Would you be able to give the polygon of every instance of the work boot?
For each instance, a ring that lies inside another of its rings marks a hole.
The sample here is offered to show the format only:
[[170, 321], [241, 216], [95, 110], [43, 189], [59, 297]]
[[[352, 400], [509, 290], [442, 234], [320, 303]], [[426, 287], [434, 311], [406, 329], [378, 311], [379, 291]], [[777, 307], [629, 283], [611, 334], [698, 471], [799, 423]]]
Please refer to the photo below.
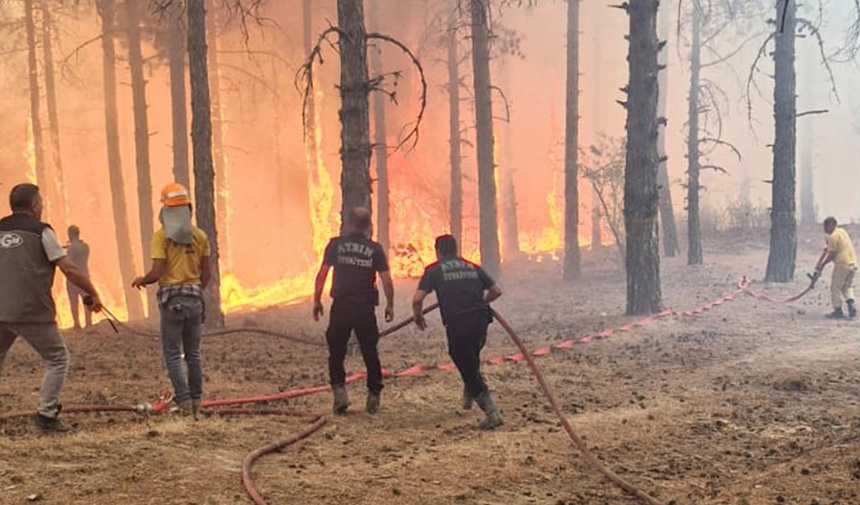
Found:
[[854, 300], [849, 300], [847, 301], [848, 311], [848, 316], [851, 320], [857, 317], [857, 311]]
[[462, 402], [462, 406], [463, 410], [470, 410], [473, 408], [474, 398], [469, 394], [468, 390], [464, 387], [463, 391]]
[[196, 399], [191, 399], [191, 412], [193, 417], [195, 421], [199, 420], [200, 412], [201, 414], [201, 408], [202, 402], [200, 398]]
[[187, 416], [191, 414], [191, 406], [189, 401], [177, 401], [175, 397], [168, 410], [169, 413], [181, 416]]
[[503, 425], [504, 422], [490, 392], [488, 391], [475, 398], [475, 401], [486, 415], [486, 416], [479, 424], [479, 428], [482, 430], [492, 430]]
[[368, 391], [366, 402], [366, 412], [369, 414], [375, 414], [379, 412], [381, 401], [381, 391]]
[[831, 313], [826, 316], [829, 319], [842, 319], [845, 317], [843, 311], [841, 307], [840, 307], [838, 308], [837, 308]]
[[37, 413], [34, 419], [35, 424], [40, 431], [45, 434], [52, 433], [67, 433], [73, 431], [74, 427], [71, 425], [63, 422], [59, 420], [59, 414], [62, 406], [60, 406], [55, 417], [50, 417]]
[[345, 414], [349, 406], [349, 402], [347, 393], [346, 389], [344, 385], [340, 385], [338, 386], [332, 386], [333, 398], [334, 398], [333, 409], [334, 414]]

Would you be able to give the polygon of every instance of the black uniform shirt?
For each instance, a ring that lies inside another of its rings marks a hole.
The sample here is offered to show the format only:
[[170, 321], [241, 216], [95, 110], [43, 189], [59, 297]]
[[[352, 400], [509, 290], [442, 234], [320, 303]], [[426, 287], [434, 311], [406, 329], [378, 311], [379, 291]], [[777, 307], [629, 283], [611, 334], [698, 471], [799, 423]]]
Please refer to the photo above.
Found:
[[457, 317], [472, 313], [483, 313], [489, 316], [488, 307], [484, 300], [484, 292], [495, 284], [494, 280], [480, 267], [461, 258], [452, 258], [435, 263], [428, 266], [419, 284], [419, 290], [427, 292], [436, 292], [443, 321], [446, 326], [452, 323]]
[[362, 304], [376, 304], [378, 300], [378, 293], [376, 289], [376, 272], [389, 272], [389, 265], [383, 248], [378, 244], [368, 239], [362, 234], [353, 234], [346, 236], [338, 237], [331, 240], [324, 253], [324, 263], [334, 269], [334, 274], [331, 295], [337, 301]]

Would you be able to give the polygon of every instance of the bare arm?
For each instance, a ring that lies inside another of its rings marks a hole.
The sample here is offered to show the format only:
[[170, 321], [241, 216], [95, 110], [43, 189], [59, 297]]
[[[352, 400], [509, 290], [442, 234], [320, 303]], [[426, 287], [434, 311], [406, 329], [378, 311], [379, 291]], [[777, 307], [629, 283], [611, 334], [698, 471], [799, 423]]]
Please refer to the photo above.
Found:
[[485, 303], [489, 304], [501, 297], [503, 293], [501, 288], [496, 283], [488, 289], [486, 294], [484, 298]]
[[140, 289], [141, 288], [159, 281], [166, 273], [167, 269], [167, 262], [163, 259], [152, 259], [152, 266], [150, 270], [145, 276], [139, 277], [132, 283], [133, 287]]
[[201, 267], [201, 287], [205, 290], [209, 284], [212, 278], [212, 264], [211, 259], [208, 255], [202, 258]]
[[394, 282], [391, 278], [391, 271], [387, 272], [380, 272], [379, 276], [382, 280], [382, 289], [385, 293], [385, 307], [386, 311], [391, 310], [392, 312], [392, 319], [394, 319], [393, 312], [394, 314]]
[[313, 316], [315, 321], [318, 321], [323, 314], [322, 297], [323, 292], [329, 271], [331, 267], [323, 262], [318, 272], [315, 280]]
[[837, 253], [834, 251], [830, 251], [827, 249], [825, 249], [819, 262], [816, 266], [816, 271], [821, 272], [827, 265], [835, 260]]
[[424, 330], [426, 327], [426, 322], [423, 315], [423, 307], [424, 301], [429, 293], [420, 289], [416, 291], [413, 297], [412, 305], [414, 320], [419, 329]]
[[92, 309], [97, 312], [101, 307], [101, 302], [96, 290], [88, 277], [84, 275], [76, 265], [66, 256], [59, 259], [56, 263], [68, 280], [83, 290], [93, 298]]

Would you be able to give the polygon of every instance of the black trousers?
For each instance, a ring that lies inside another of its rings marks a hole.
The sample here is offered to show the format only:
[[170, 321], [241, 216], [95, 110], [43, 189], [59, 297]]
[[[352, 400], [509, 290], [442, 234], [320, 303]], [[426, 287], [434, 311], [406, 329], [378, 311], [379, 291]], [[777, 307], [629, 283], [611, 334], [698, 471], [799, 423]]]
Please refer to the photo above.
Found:
[[329, 325], [326, 336], [329, 349], [329, 363], [330, 385], [339, 386], [345, 383], [346, 375], [344, 363], [348, 347], [348, 342], [353, 331], [356, 335], [367, 371], [367, 386], [370, 391], [378, 392], [383, 388], [382, 379], [382, 371], [377, 346], [379, 339], [379, 332], [374, 305], [368, 304], [357, 304], [335, 300], [331, 309]]
[[489, 320], [488, 315], [483, 313], [476, 313], [455, 317], [446, 327], [449, 353], [461, 376], [466, 390], [471, 397], [475, 398], [485, 393], [488, 389], [480, 370], [480, 353], [486, 343]]

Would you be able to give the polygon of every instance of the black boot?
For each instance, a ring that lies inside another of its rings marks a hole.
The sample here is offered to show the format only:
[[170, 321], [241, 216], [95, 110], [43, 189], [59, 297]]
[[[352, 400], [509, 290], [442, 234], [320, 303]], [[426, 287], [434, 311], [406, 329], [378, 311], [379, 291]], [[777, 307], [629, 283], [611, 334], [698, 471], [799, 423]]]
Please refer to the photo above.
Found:
[[826, 316], [829, 319], [842, 319], [845, 317], [843, 311], [841, 307], [840, 307], [838, 308], [837, 308], [831, 313]]
[[854, 300], [849, 300], [847, 301], [848, 311], [848, 316], [851, 320], [857, 317], [857, 311]]
[[475, 398], [475, 401], [486, 415], [486, 416], [479, 424], [479, 428], [482, 430], [492, 430], [504, 424], [504, 422], [490, 392], [488, 391]]
[[37, 413], [34, 419], [37, 428], [43, 433], [65, 433], [73, 431], [74, 427], [59, 420], [59, 414], [61, 409], [61, 405], [54, 417], [48, 417], [41, 414]]

